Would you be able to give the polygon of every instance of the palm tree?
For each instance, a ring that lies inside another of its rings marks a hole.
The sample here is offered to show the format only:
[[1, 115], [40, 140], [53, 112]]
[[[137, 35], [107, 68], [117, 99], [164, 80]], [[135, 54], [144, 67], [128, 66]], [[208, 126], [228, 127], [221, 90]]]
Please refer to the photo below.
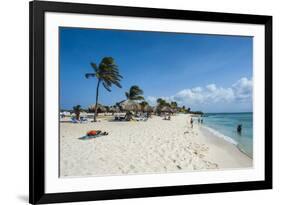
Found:
[[77, 106], [73, 106], [73, 110], [76, 116], [76, 119], [79, 120], [80, 118], [80, 114], [82, 110], [81, 105], [75, 105]]
[[162, 108], [162, 107], [166, 106], [170, 107], [171, 105], [163, 99], [162, 98], [158, 98], [157, 101], [158, 106]]
[[94, 72], [92, 73], [86, 73], [85, 76], [87, 79], [91, 77], [96, 77], [98, 81], [97, 80], [96, 95], [96, 102], [94, 120], [96, 123], [97, 109], [98, 105], [99, 89], [100, 83], [102, 83], [104, 87], [107, 91], [111, 92], [111, 88], [112, 84], [120, 88], [122, 87], [120, 83], [121, 79], [123, 78], [119, 73], [118, 67], [115, 63], [114, 59], [111, 57], [104, 57], [98, 66], [94, 63], [91, 63], [91, 67], [93, 68]]
[[178, 106], [176, 101], [172, 101], [170, 104], [170, 106], [172, 109], [173, 113], [177, 112], [178, 110]]
[[160, 106], [162, 106], [167, 102], [161, 98], [158, 98], [157, 100], [157, 104]]
[[164, 99], [160, 98], [157, 99], [157, 104], [156, 111], [158, 114], [159, 116], [161, 113], [161, 109], [166, 106], [169, 106], [169, 102], [168, 104]]
[[125, 94], [128, 100], [142, 100], [145, 98], [141, 95], [143, 95], [143, 93], [142, 89], [138, 88], [140, 87], [136, 85], [132, 85], [129, 91], [130, 92], [125, 92]]
[[144, 109], [148, 104], [149, 103], [145, 101], [141, 101], [143, 102], [139, 103], [141, 107], [141, 110], [144, 111]]

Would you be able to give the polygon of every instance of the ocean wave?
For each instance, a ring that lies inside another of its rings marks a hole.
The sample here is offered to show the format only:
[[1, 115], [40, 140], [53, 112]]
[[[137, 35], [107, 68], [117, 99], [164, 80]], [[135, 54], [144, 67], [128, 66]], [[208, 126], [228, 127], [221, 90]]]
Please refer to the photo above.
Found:
[[204, 129], [217, 137], [221, 138], [228, 142], [237, 146], [238, 144], [238, 142], [237, 142], [233, 139], [231, 137], [227, 136], [212, 128], [205, 126], [201, 127], [204, 128]]

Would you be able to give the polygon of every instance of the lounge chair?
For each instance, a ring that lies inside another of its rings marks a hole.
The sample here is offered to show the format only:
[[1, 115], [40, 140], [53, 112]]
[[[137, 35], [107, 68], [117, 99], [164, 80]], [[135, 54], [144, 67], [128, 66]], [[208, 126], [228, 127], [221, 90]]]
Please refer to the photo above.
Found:
[[95, 121], [92, 119], [90, 119], [86, 117], [81, 117], [80, 120], [81, 123], [87, 123]]
[[114, 120], [117, 121], [124, 121], [125, 119], [125, 117], [123, 116], [115, 116]]
[[134, 117], [133, 120], [140, 121], [147, 121], [148, 118], [144, 117]]
[[71, 122], [74, 123], [80, 123], [80, 121], [73, 117], [72, 119], [71, 117]]

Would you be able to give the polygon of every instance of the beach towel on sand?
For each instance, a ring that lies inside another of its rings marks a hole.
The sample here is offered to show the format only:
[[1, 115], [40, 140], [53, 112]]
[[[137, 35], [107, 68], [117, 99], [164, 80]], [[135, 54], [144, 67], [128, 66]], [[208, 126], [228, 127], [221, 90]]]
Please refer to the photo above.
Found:
[[79, 138], [77, 139], [83, 140], [96, 138], [104, 135], [96, 134], [98, 135], [91, 135], [93, 136], [86, 135]]

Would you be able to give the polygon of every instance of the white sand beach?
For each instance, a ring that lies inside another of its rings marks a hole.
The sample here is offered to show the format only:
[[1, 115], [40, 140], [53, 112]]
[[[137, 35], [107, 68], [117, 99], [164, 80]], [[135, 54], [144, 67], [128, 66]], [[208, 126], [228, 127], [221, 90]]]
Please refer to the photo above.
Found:
[[[181, 172], [201, 170], [248, 168], [252, 167], [252, 159], [245, 155], [234, 145], [210, 133], [195, 122], [192, 129], [189, 124], [190, 118], [190, 114], [178, 114], [171, 117], [171, 120], [166, 120], [156, 115], [144, 122], [112, 122], [107, 120], [103, 120], [96, 122], [82, 124], [78, 123], [77, 124], [64, 122], [60, 122], [60, 177], [79, 176], [98, 176], [111, 175], [134, 174], [177, 172]], [[92, 139], [83, 140], [77, 139], [85, 134], [90, 130], [100, 130], [108, 132], [108, 135]]]

